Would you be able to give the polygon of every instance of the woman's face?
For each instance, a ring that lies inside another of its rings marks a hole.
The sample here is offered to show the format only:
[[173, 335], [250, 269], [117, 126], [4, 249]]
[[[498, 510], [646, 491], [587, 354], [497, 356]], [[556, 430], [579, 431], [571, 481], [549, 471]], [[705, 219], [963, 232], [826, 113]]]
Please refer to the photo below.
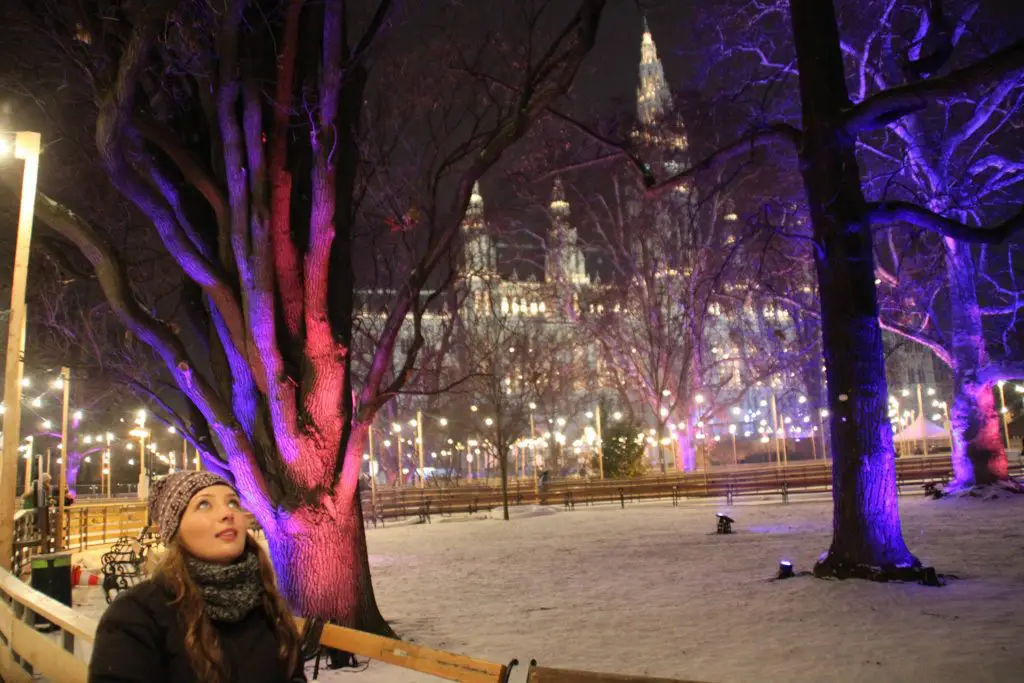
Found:
[[223, 485], [214, 485], [201, 490], [192, 497], [181, 520], [176, 537], [188, 553], [200, 560], [220, 564], [229, 564], [241, 555], [245, 547], [247, 518], [241, 508], [238, 496], [230, 487]]

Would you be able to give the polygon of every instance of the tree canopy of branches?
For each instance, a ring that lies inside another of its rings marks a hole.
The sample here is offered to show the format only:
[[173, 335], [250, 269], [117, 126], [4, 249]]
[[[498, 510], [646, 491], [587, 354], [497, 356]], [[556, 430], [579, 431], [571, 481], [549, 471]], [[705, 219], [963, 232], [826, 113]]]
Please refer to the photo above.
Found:
[[[481, 34], [473, 45], [452, 38], [463, 80], [439, 64], [434, 88], [424, 87], [422, 69], [409, 80], [379, 80], [391, 56], [402, 57], [393, 35], [438, 19], [401, 12], [401, 3], [285, 0], [268, 3], [228, 0], [222, 4], [169, 2], [80, 4], [34, 3], [20, 7], [26, 40], [43, 40], [89, 93], [96, 152], [111, 183], [146, 219], [197, 298], [179, 321], [165, 320], [140, 304], [119, 254], [98, 225], [44, 193], [37, 202], [37, 218], [78, 248], [94, 269], [106, 299], [133, 336], [154, 350], [190, 409], [183, 429], [201, 452], [204, 466], [234, 481], [247, 507], [266, 531], [282, 591], [296, 612], [386, 633], [371, 587], [356, 487], [368, 429], [377, 411], [401, 389], [417, 362], [423, 341], [419, 326], [424, 307], [420, 294], [429, 283], [452, 282], [441, 270], [449, 261], [474, 182], [519, 140], [548, 106], [567, 90], [595, 38], [604, 0], [581, 0], [574, 12], [552, 23], [549, 2], [517, 6], [505, 18], [518, 24], [517, 41]], [[384, 236], [397, 228], [411, 231], [416, 257], [393, 284], [387, 317], [365, 374], [353, 379], [350, 362], [356, 281], [367, 245], [358, 235]], [[398, 149], [417, 156], [417, 171], [393, 198], [406, 220], [395, 224], [361, 209]], [[375, 97], [390, 98], [393, 117], [370, 117], [365, 108]], [[496, 93], [481, 75], [491, 66], [515, 87]], [[412, 341], [394, 371], [397, 338], [405, 325], [413, 325]], [[442, 25], [452, 25], [460, 5], [444, 6]], [[424, 130], [431, 147], [418, 150], [415, 141]], [[426, 99], [413, 105], [410, 92]]]

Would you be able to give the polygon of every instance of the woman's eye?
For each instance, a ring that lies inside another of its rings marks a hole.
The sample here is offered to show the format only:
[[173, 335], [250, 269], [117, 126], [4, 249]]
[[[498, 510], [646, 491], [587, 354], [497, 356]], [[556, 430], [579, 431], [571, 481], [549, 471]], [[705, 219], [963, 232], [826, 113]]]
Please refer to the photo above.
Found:
[[237, 509], [240, 508], [240, 502], [237, 500], [233, 500], [229, 502], [229, 506], [231, 506]]
[[205, 501], [200, 501], [197, 506], [197, 509], [204, 509], [209, 507], [209, 502], [204, 500]]

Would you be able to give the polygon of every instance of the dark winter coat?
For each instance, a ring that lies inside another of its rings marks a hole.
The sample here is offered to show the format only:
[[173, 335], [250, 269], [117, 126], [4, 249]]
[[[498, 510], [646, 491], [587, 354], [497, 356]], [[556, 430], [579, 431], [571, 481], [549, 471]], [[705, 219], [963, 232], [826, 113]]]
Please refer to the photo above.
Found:
[[[185, 650], [184, 633], [175, 607], [169, 603], [172, 596], [161, 586], [150, 579], [122, 594], [111, 604], [99, 622], [89, 667], [88, 683], [199, 683]], [[306, 681], [300, 656], [295, 672], [289, 677], [277, 657], [278, 643], [262, 608], [258, 607], [238, 623], [213, 622], [228, 666], [231, 683], [294, 683]]]

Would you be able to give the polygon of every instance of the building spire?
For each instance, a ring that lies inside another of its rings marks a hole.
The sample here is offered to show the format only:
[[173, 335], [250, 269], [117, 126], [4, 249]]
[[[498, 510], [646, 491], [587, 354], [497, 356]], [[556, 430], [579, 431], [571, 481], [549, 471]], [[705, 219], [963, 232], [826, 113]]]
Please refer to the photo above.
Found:
[[567, 202], [564, 187], [561, 178], [559, 176], [555, 178], [552, 191], [552, 200], [550, 206], [551, 211], [558, 215], [568, 215], [569, 209], [569, 203]]
[[638, 117], [642, 125], [651, 125], [657, 123], [671, 106], [671, 97], [661, 61], [658, 56], [657, 51], [646, 16], [644, 15], [639, 73], [640, 81], [637, 92], [637, 109]]
[[484, 204], [480, 189], [479, 180], [474, 183], [471, 195], [469, 205], [466, 212], [466, 219], [464, 223], [464, 228], [478, 228], [483, 227]]

